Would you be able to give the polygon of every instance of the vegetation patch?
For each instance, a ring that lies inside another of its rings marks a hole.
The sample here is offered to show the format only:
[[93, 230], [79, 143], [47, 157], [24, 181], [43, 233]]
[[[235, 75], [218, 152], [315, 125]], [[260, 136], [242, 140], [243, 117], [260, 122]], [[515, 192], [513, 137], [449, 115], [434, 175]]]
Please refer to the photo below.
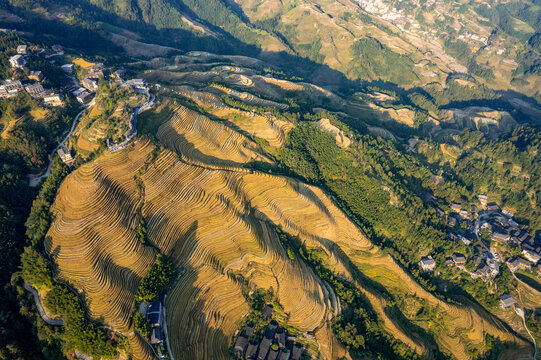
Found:
[[150, 302], [158, 300], [159, 296], [165, 291], [167, 287], [175, 278], [177, 274], [177, 271], [172, 261], [164, 255], [158, 254], [156, 260], [148, 272], [142, 280], [137, 291], [136, 300], [141, 301]]

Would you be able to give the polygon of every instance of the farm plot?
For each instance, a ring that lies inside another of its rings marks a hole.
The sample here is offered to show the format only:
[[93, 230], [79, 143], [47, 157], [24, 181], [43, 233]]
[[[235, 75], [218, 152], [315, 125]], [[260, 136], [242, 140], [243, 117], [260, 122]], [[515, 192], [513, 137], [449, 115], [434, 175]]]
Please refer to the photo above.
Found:
[[221, 166], [236, 167], [252, 161], [271, 162], [266, 157], [258, 153], [256, 144], [244, 136], [217, 122], [209, 120], [207, 117], [185, 107], [181, 106], [173, 113], [171, 118], [158, 129], [157, 136], [167, 147], [177, 150], [184, 156], [196, 162]]
[[[166, 303], [171, 344], [175, 355], [188, 354], [190, 359], [227, 358], [229, 342], [239, 322], [249, 309], [241, 291], [241, 281], [251, 287], [272, 288], [289, 319], [289, 323], [301, 331], [313, 331], [335, 314], [336, 295], [304, 265], [289, 259], [273, 231], [253, 213], [242, 193], [243, 173], [211, 170], [183, 163], [171, 151], [163, 151], [141, 177], [145, 190], [142, 214], [146, 219], [149, 239], [185, 271], [171, 291]], [[49, 232], [48, 250], [57, 264], [60, 278], [71, 283], [84, 294], [92, 317], [123, 331], [131, 331], [129, 319], [134, 307], [134, 297], [138, 283], [154, 260], [154, 250], [140, 243], [136, 235], [136, 225], [140, 219], [135, 209], [142, 203], [134, 178], [152, 149], [149, 144], [137, 143], [133, 150], [110, 154], [83, 166], [68, 177], [62, 186], [54, 207], [56, 218]], [[140, 344], [135, 355], [144, 359], [145, 348]], [[336, 346], [332, 340], [325, 348]], [[192, 329], [188, 337], [185, 329]], [[129, 342], [138, 345], [134, 339]]]
[[[145, 217], [149, 241], [173, 260], [182, 273], [170, 291], [166, 306], [170, 339], [174, 355], [194, 359], [227, 359], [230, 341], [239, 323], [250, 310], [242, 294], [243, 287], [272, 289], [291, 325], [302, 332], [315, 331], [321, 350], [328, 354], [340, 353], [342, 348], [331, 333], [323, 331], [329, 319], [338, 313], [338, 302], [331, 288], [324, 283], [301, 260], [289, 258], [274, 230], [274, 225], [300, 239], [307, 248], [322, 250], [327, 265], [336, 273], [354, 282], [364, 294], [388, 331], [421, 354], [430, 355], [431, 341], [408, 328], [391, 312], [382, 287], [392, 294], [415, 297], [437, 312], [439, 328], [432, 328], [429, 322], [415, 323], [435, 339], [441, 349], [459, 359], [467, 359], [471, 345], [480, 347], [487, 333], [516, 346], [516, 358], [529, 355], [531, 350], [527, 342], [508, 331], [501, 322], [478, 306], [467, 303], [462, 307], [445, 303], [425, 290], [388, 255], [372, 244], [352, 222], [339, 210], [322, 190], [290, 178], [255, 172], [211, 169], [204, 162], [223, 161], [218, 156], [199, 157], [197, 165], [185, 163], [169, 150], [162, 151], [144, 171], [140, 171], [155, 146], [139, 140], [133, 149], [103, 156], [72, 173], [62, 185], [53, 208], [55, 219], [48, 234], [47, 249], [58, 266], [58, 276], [74, 285], [85, 296], [92, 316], [116, 328], [129, 330], [137, 284], [153, 262], [155, 249], [141, 244], [136, 235], [136, 227], [141, 216]], [[200, 127], [191, 134], [194, 148], [220, 154], [223, 146], [238, 134], [225, 127], [217, 131], [217, 123], [180, 107], [170, 123], [181, 123], [179, 132], [170, 124], [163, 124], [157, 135], [167, 147], [177, 150], [179, 139], [187, 139], [192, 127]], [[137, 189], [137, 176], [144, 189], [144, 199]], [[240, 153], [231, 146], [228, 157]], [[141, 205], [141, 214], [135, 210]]]

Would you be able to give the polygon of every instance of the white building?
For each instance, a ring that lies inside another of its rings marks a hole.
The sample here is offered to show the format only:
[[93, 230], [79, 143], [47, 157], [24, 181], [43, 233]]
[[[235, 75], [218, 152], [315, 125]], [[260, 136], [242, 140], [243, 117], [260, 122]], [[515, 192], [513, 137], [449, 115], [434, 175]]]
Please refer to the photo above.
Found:
[[22, 69], [26, 63], [26, 61], [22, 55], [18, 54], [11, 57], [9, 60], [10, 63], [13, 68], [17, 68]]
[[527, 259], [533, 263], [536, 264], [540, 259], [541, 261], [541, 254], [538, 253], [530, 250], [524, 249], [523, 249], [522, 253], [526, 259]]
[[17, 48], [17, 53], [21, 55], [27, 55], [28, 53], [28, 49], [27, 45], [19, 45]]
[[51, 106], [62, 106], [63, 104], [63, 100], [61, 95], [57, 94], [52, 94], [45, 96], [43, 99], [45, 104]]
[[71, 74], [73, 73], [74, 65], [72, 64], [65, 64], [61, 66], [61, 69], [65, 72], [69, 74]]
[[419, 263], [419, 265], [423, 271], [430, 272], [428, 271], [433, 271], [435, 267], [435, 261], [430, 254], [429, 256], [421, 258], [421, 260]]

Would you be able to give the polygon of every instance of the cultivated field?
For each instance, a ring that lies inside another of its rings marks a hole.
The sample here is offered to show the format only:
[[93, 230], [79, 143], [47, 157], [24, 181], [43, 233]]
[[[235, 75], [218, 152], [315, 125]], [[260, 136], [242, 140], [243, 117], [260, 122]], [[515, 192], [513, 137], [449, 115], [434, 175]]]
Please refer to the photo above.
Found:
[[[53, 208], [54, 218], [46, 245], [58, 268], [58, 278], [72, 283], [86, 300], [92, 317], [125, 332], [132, 331], [131, 317], [134, 309], [134, 298], [139, 282], [154, 261], [157, 250], [172, 258], [181, 274], [169, 291], [166, 306], [171, 345], [175, 358], [204, 359], [228, 359], [231, 340], [241, 320], [250, 310], [242, 292], [243, 287], [273, 289], [290, 325], [300, 332], [313, 332], [320, 351], [327, 359], [339, 358], [346, 352], [329, 329], [329, 320], [340, 311], [339, 303], [332, 289], [298, 258], [289, 259], [273, 227], [278, 227], [301, 240], [308, 249], [317, 249], [323, 252], [325, 262], [330, 269], [355, 283], [364, 294], [390, 333], [429, 359], [435, 346], [458, 359], [467, 359], [472, 348], [482, 348], [486, 333], [495, 336], [513, 348], [514, 359], [529, 358], [532, 349], [527, 342], [511, 333], [502, 322], [476, 305], [466, 302], [464, 306], [451, 305], [437, 298], [423, 288], [388, 255], [372, 244], [322, 190], [290, 178], [249, 171], [241, 166], [252, 161], [269, 161], [249, 137], [265, 139], [271, 146], [280, 147], [293, 124], [225, 106], [217, 96], [184, 89], [180, 91], [208, 112], [209, 117], [179, 105], [157, 131], [157, 138], [166, 149], [158, 150], [148, 140], [138, 140], [125, 151], [104, 155], [73, 172], [62, 184]], [[386, 292], [422, 305], [434, 314], [435, 321], [427, 321], [391, 307]], [[142, 245], [136, 232], [141, 216], [146, 220], [149, 241], [156, 247]], [[149, 354], [140, 338], [129, 337], [135, 357], [143, 359]]]

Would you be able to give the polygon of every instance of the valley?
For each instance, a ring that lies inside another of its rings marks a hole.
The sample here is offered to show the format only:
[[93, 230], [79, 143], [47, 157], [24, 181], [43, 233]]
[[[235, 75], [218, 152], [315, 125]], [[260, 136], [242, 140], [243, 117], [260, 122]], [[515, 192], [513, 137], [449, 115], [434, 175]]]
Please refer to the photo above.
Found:
[[541, 216], [538, 200], [541, 196], [539, 58], [539, 1], [332, 0], [88, 1], [0, 0], [0, 135], [0, 247], [3, 251], [0, 296], [7, 306], [1, 318], [16, 319], [0, 326], [0, 359], [226, 359], [267, 360], [538, 359], [541, 336]]

